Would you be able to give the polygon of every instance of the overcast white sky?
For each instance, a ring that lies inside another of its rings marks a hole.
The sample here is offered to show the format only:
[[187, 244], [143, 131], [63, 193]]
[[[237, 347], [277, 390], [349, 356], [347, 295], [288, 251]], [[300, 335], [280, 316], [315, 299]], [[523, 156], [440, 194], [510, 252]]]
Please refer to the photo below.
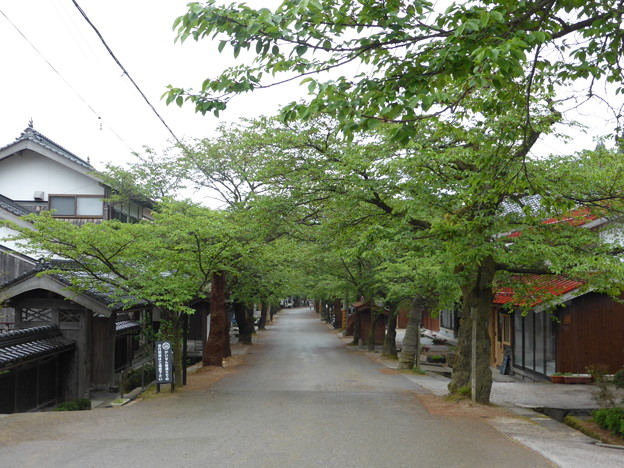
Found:
[[[129, 159], [132, 150], [140, 151], [144, 145], [160, 150], [169, 146], [173, 138], [108, 53], [94, 31], [82, 17], [71, 0], [0, 0], [0, 147], [12, 142], [33, 118], [34, 128], [70, 151], [92, 162], [99, 169], [108, 161], [122, 162]], [[167, 106], [161, 98], [167, 84], [198, 88], [206, 77], [217, 75], [225, 66], [233, 64], [230, 53], [219, 54], [211, 41], [174, 43], [175, 35], [171, 27], [175, 18], [185, 13], [188, 0], [77, 0], [79, 4], [100, 32], [115, 55], [178, 138], [209, 136], [219, 121], [213, 116], [196, 114], [190, 105], [180, 108], [175, 105]], [[305, 89], [292, 89], [258, 92], [238, 98], [221, 118], [227, 120], [273, 113]], [[276, 3], [269, 1], [256, 2], [259, 6]]]
[[[119, 163], [129, 159], [132, 150], [140, 151], [144, 145], [160, 150], [170, 146], [171, 135], [122, 72], [70, 0], [0, 0], [0, 147], [12, 142], [33, 118], [35, 129], [81, 157], [89, 158], [98, 170], [108, 161]], [[175, 35], [171, 28], [174, 19], [186, 11], [187, 0], [77, 0], [80, 5], [98, 29], [116, 56], [178, 138], [209, 136], [219, 122], [214, 116], [195, 114], [191, 106], [166, 106], [161, 97], [167, 84], [197, 88], [206, 77], [217, 75], [224, 67], [234, 63], [228, 50], [221, 55], [209, 40], [174, 44]], [[305, 88], [289, 86], [238, 97], [221, 117], [226, 120], [276, 113], [279, 106], [305, 95]], [[542, 151], [560, 153], [595, 146], [592, 137], [606, 131], [609, 116], [604, 112], [586, 112], [578, 118], [591, 127], [588, 135], [575, 131], [574, 143], [567, 149], [551, 138], [542, 145]], [[249, 0], [250, 7], [274, 6], [279, 0]], [[13, 26], [19, 28], [25, 39]]]

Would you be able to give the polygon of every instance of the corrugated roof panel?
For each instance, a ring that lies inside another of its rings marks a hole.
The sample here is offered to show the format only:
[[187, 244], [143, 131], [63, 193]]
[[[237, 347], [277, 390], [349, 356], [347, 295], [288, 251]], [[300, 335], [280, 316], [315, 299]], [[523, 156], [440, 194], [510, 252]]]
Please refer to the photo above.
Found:
[[583, 282], [570, 279], [560, 275], [519, 275], [514, 277], [515, 280], [523, 284], [522, 289], [526, 288], [527, 292], [520, 297], [520, 293], [515, 291], [522, 288], [502, 287], [495, 292], [493, 303], [503, 305], [511, 302], [515, 300], [514, 305], [528, 305], [535, 306], [541, 303], [550, 296], [561, 296], [578, 288], [583, 285]]

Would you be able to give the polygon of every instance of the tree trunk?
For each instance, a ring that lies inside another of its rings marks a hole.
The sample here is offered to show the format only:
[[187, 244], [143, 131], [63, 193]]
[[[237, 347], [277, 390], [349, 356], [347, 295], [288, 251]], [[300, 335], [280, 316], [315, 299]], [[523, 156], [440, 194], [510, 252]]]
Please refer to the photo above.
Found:
[[261, 303], [261, 308], [260, 317], [258, 325], [258, 330], [265, 330], [266, 328], [267, 317], [269, 308], [270, 308], [269, 304], [266, 301]]
[[424, 297], [418, 295], [411, 303], [408, 313], [408, 322], [402, 346], [401, 352], [399, 356], [399, 369], [419, 369], [420, 365], [420, 344], [421, 324], [423, 312], [427, 302]]
[[233, 307], [234, 315], [238, 324], [239, 330], [239, 343], [251, 345], [252, 343], [252, 337], [253, 331], [249, 323], [249, 320], [247, 312], [247, 308], [245, 304], [237, 301], [238, 302], [234, 302]]
[[338, 329], [341, 328], [342, 322], [342, 313], [341, 315], [342, 307], [342, 301], [339, 299], [335, 299], [332, 306], [333, 308], [333, 325], [334, 329]]
[[251, 330], [252, 335], [256, 333], [255, 324], [254, 310], [254, 306], [252, 303], [251, 305], [247, 304], [246, 307], [246, 313], [249, 326]]
[[[469, 275], [461, 288], [463, 297], [463, 316], [460, 323], [457, 354], [454, 365], [452, 379], [448, 387], [451, 392], [456, 393], [463, 388], [471, 388], [472, 399], [476, 402], [486, 404], [489, 400], [491, 391], [492, 377], [490, 364], [491, 346], [489, 334], [489, 323], [491, 315], [493, 295], [492, 288], [495, 272], [493, 258], [487, 258], [479, 266], [473, 275]], [[475, 361], [473, 364], [473, 346], [476, 351]], [[475, 340], [472, 339], [475, 332]]]
[[203, 354], [203, 366], [217, 366], [222, 367], [223, 363], [225, 339], [225, 279], [224, 272], [215, 272], [212, 277], [211, 294], [210, 332]]
[[387, 305], [389, 310], [388, 317], [388, 328], [386, 331], [386, 335], [384, 338], [384, 348], [383, 353], [387, 356], [392, 356], [397, 357], [396, 342], [396, 326], [399, 313], [396, 303], [391, 303]]
[[397, 318], [398, 312], [396, 304], [389, 304], [389, 311], [387, 329], [384, 341], [383, 354], [389, 356], [397, 357], [396, 338], [396, 332]]
[[360, 340], [361, 336], [361, 316], [360, 311], [356, 310], [355, 309], [354, 316], [354, 325], [353, 340], [352, 344], [356, 346], [359, 345]]
[[322, 309], [321, 318], [325, 323], [329, 323], [330, 321], [330, 306], [329, 302], [325, 301], [323, 301], [322, 305]]
[[231, 323], [227, 316], [224, 322], [224, 342], [223, 357], [230, 357], [232, 356], [230, 339], [230, 333]]
[[375, 351], [375, 335], [376, 325], [378, 314], [371, 309], [370, 311], [371, 321], [369, 329], [367, 345], [367, 350], [371, 352]]
[[472, 353], [471, 349], [472, 337], [472, 318], [470, 308], [466, 306], [467, 297], [464, 294], [464, 303], [462, 307], [462, 317], [460, 320], [456, 355], [454, 359], [452, 377], [451, 381], [448, 386], [450, 393], [459, 393], [461, 388], [469, 388], [471, 375], [471, 357]]
[[171, 340], [174, 359], [174, 380], [176, 386], [183, 386], [183, 369], [186, 364], [183, 358], [183, 328], [182, 330], [183, 316], [179, 312], [172, 320]]

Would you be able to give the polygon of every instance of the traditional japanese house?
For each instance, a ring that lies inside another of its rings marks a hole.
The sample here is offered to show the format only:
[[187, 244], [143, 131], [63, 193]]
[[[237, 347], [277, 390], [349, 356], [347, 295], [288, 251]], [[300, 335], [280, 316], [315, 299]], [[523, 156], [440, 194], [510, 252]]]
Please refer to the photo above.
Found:
[[[39, 271], [33, 270], [0, 286], [1, 301], [15, 310], [15, 329], [0, 335], [0, 387], [3, 391], [0, 395], [0, 401], [9, 395], [9, 401], [0, 404], [4, 412], [23, 411], [35, 409], [58, 402], [89, 396], [92, 391], [115, 389], [119, 383], [119, 373], [131, 365], [141, 351], [139, 337], [147, 308], [139, 305], [131, 310], [120, 310], [120, 305], [105, 294], [93, 292], [77, 293], [70, 288], [70, 282], [58, 275], [38, 275]], [[44, 386], [50, 384], [50, 390], [38, 390], [37, 396], [23, 391], [24, 385]]]
[[367, 301], [359, 301], [352, 305], [355, 311], [349, 318], [347, 322], [347, 328], [345, 331], [345, 336], [353, 336], [357, 327], [359, 330], [359, 337], [360, 343], [364, 345], [368, 344], [369, 333], [373, 317], [375, 320], [375, 328], [374, 335], [375, 345], [380, 345], [384, 343], [387, 320], [387, 311]]
[[511, 358], [511, 367], [514, 373], [530, 380], [546, 379], [555, 372], [585, 373], [589, 367], [600, 365], [605, 366], [611, 374], [624, 367], [624, 305], [605, 294], [583, 291], [583, 283], [558, 275], [523, 275], [516, 278], [534, 297], [527, 312], [523, 314], [520, 307], [532, 299], [524, 294], [521, 303], [514, 302], [515, 292], [511, 287], [500, 288], [495, 295], [490, 331], [492, 342], [491, 358], [494, 366], [501, 367], [506, 352]]

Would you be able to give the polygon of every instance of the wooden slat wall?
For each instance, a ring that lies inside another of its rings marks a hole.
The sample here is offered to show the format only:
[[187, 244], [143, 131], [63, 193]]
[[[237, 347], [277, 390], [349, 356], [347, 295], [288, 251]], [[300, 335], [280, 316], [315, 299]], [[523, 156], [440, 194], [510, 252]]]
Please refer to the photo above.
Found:
[[585, 373], [587, 367], [597, 364], [604, 364], [608, 366], [611, 374], [624, 367], [624, 305], [612, 301], [607, 295], [590, 293], [573, 300], [569, 306], [561, 310], [557, 356], [557, 369], [562, 372]]
[[98, 388], [107, 388], [111, 382], [114, 354], [114, 320], [110, 318], [93, 317], [92, 325], [91, 348], [91, 386]]
[[429, 330], [438, 332], [439, 330], [440, 332], [440, 322], [439, 318], [433, 318], [431, 317], [429, 312], [424, 310], [422, 318], [422, 327]]

